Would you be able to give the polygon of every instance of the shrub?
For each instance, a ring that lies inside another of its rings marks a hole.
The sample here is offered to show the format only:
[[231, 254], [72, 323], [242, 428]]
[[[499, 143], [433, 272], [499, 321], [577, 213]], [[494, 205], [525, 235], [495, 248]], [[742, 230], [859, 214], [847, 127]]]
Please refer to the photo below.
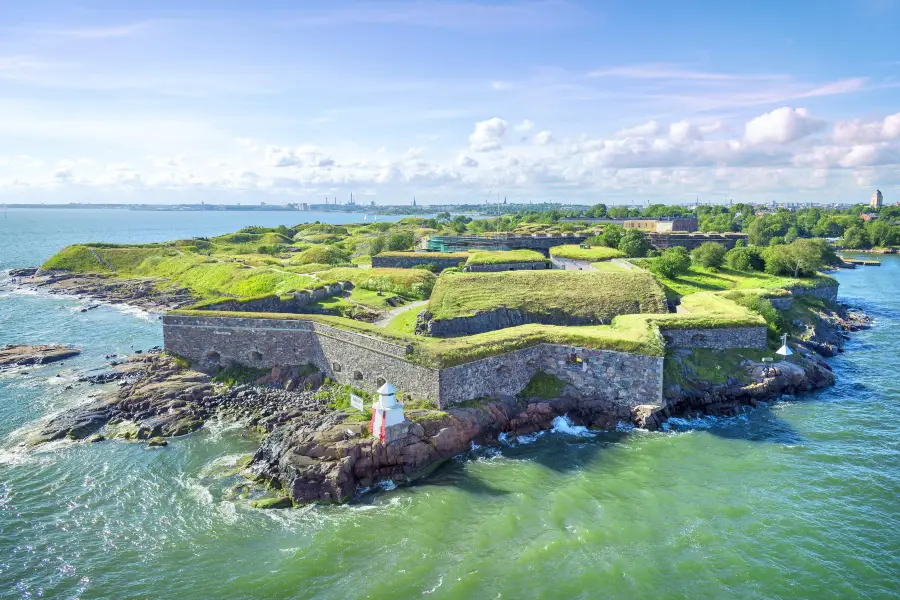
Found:
[[759, 250], [755, 247], [742, 247], [736, 246], [735, 248], [727, 252], [725, 256], [725, 261], [729, 268], [741, 271], [762, 271], [765, 267], [765, 262], [762, 257]]
[[715, 242], [705, 242], [691, 252], [691, 258], [696, 262], [702, 266], [710, 268], [717, 268], [721, 267], [725, 259], [726, 249], [722, 244]]
[[433, 273], [438, 273], [440, 270], [437, 263], [432, 262], [430, 263], [418, 264], [412, 267], [414, 269], [421, 269], [429, 271]]
[[554, 376], [543, 371], [538, 371], [519, 394], [519, 398], [538, 398], [542, 400], [550, 400], [559, 396], [566, 387], [566, 383]]
[[388, 236], [386, 244], [388, 250], [395, 251], [407, 250], [413, 247], [415, 243], [415, 235], [410, 231], [405, 231], [403, 232], [394, 233]]
[[757, 294], [750, 294], [735, 292], [726, 294], [726, 297], [740, 305], [762, 316], [765, 320], [767, 324], [767, 337], [772, 343], [777, 342], [780, 336], [786, 328], [787, 323], [785, 317], [774, 307], [770, 301]]
[[690, 270], [691, 260], [685, 247], [677, 246], [663, 250], [660, 256], [652, 261], [650, 265], [650, 270], [655, 273], [667, 278], [674, 279]]

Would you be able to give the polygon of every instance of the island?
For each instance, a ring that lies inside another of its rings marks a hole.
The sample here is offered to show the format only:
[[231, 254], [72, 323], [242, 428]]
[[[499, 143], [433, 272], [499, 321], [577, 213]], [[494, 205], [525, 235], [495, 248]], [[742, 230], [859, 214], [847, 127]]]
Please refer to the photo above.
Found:
[[[402, 484], [423, 476], [473, 445], [548, 429], [560, 422], [608, 430], [624, 426], [657, 429], [671, 416], [734, 415], [748, 405], [833, 384], [835, 378], [824, 358], [840, 351], [848, 332], [869, 325], [866, 316], [837, 303], [838, 282], [821, 271], [840, 261], [824, 240], [802, 239], [765, 248], [748, 245], [745, 234], [684, 233], [668, 222], [653, 239], [644, 224], [626, 229], [605, 222], [572, 224], [520, 222], [502, 233], [480, 231], [461, 236], [449, 214], [444, 219], [405, 218], [395, 223], [322, 224], [246, 228], [228, 235], [149, 244], [84, 243], [64, 248], [39, 267], [12, 272], [15, 284], [100, 300], [131, 303], [162, 314], [164, 349], [128, 358], [98, 380], [120, 384], [98, 399], [55, 416], [30, 441], [35, 445], [64, 438], [95, 441], [116, 438], [162, 447], [167, 437], [191, 434], [213, 417], [236, 418], [261, 434], [260, 448], [241, 464], [255, 505], [265, 509], [309, 502], [345, 502], [378, 483]], [[394, 388], [405, 418], [387, 431], [372, 431], [378, 394]]]

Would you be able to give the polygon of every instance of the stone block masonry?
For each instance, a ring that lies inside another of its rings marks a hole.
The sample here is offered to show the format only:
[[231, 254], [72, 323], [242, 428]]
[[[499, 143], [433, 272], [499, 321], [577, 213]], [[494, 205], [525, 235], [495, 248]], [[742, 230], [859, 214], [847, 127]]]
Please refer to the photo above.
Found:
[[556, 344], [540, 344], [536, 346], [440, 370], [440, 395], [442, 408], [474, 398], [519, 393], [537, 372], [543, 371], [569, 384], [585, 396], [596, 396], [630, 408], [642, 404], [662, 404], [664, 358], [604, 350], [588, 349]]
[[312, 364], [332, 380], [374, 393], [386, 380], [417, 398], [439, 402], [438, 371], [407, 361], [407, 347], [372, 337], [307, 320], [230, 317], [205, 317], [166, 315], [163, 319], [164, 343], [166, 351], [188, 358], [204, 368], [226, 367], [235, 364], [258, 368]]
[[628, 406], [661, 402], [663, 358], [550, 344], [544, 344], [443, 369], [434, 369], [409, 362], [407, 347], [357, 333], [306, 320], [166, 315], [163, 320], [165, 351], [183, 356], [206, 368], [236, 364], [259, 368], [312, 364], [333, 380], [374, 393], [386, 380], [416, 398], [431, 400], [442, 408], [472, 399], [519, 393], [539, 370], [549, 373], [568, 383], [585, 395], [599, 397]]
[[720, 350], [746, 348], [759, 349], [766, 349], [766, 327], [762, 326], [750, 327], [715, 328], [697, 329], [660, 329], [661, 333], [666, 342], [666, 346], [672, 348], [703, 348]]
[[497, 272], [519, 270], [543, 270], [552, 268], [552, 264], [549, 260], [547, 261], [524, 262], [516, 263], [490, 264], [469, 265], [465, 266], [463, 270], [467, 272]]

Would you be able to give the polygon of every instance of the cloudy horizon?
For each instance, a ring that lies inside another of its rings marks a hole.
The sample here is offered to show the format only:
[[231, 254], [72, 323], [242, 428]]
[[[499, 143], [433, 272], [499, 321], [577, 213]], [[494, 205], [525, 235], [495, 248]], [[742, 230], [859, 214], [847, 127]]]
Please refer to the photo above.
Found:
[[270, 2], [250, 10], [161, 3], [89, 8], [46, 2], [0, 9], [0, 202], [191, 202], [244, 203], [323, 202], [325, 198], [387, 204], [478, 203], [499, 195], [513, 202], [619, 203], [713, 201], [865, 202], [877, 187], [889, 203], [900, 199], [900, 47], [894, 43], [900, 8], [894, 0], [778, 4], [766, 1], [743, 7], [653, 3], [581, 2], [563, 0], [455, 1], [309, 2], [302, 6]]

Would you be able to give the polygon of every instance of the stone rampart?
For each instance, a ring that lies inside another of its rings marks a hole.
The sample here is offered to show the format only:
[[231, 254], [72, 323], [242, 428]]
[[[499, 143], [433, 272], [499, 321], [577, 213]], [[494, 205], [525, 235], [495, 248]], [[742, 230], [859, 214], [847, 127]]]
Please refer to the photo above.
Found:
[[532, 323], [566, 326], [593, 325], [604, 324], [595, 319], [580, 318], [567, 314], [533, 314], [517, 309], [501, 307], [493, 310], [483, 312], [470, 316], [436, 320], [429, 318], [429, 313], [425, 313], [417, 324], [417, 333], [437, 337], [455, 337], [480, 333]]
[[790, 288], [789, 290], [793, 296], [809, 296], [814, 297], [833, 303], [837, 301], [838, 289], [837, 285], [812, 288], [798, 287]]
[[466, 265], [463, 270], [467, 272], [495, 272], [519, 270], [541, 270], [553, 268], [551, 261], [535, 261], [533, 262], [507, 263], [499, 264], [488, 264]]
[[768, 299], [772, 305], [776, 310], [783, 311], [787, 311], [791, 309], [793, 304], [793, 296], [786, 296], [784, 297], [772, 297]]
[[440, 388], [441, 406], [446, 407], [474, 398], [519, 393], [537, 372], [542, 371], [552, 375], [569, 384], [583, 394], [598, 397], [630, 407], [642, 404], [662, 404], [663, 358], [605, 350], [597, 350], [551, 344], [540, 344], [536, 346], [440, 370]]
[[750, 327], [713, 328], [695, 329], [659, 329], [668, 347], [673, 348], [703, 348], [720, 350], [745, 348], [766, 349], [766, 327], [762, 326]]
[[454, 257], [450, 258], [441, 256], [441, 253], [436, 252], [432, 255], [424, 256], [381, 256], [377, 255], [372, 257], [372, 268], [400, 268], [409, 269], [420, 265], [435, 264], [441, 270], [453, 267], [457, 267], [466, 262], [465, 258]]
[[439, 370], [411, 363], [408, 359], [410, 348], [365, 335], [306, 320], [166, 315], [163, 320], [166, 351], [188, 358], [206, 369], [237, 364], [258, 368], [312, 364], [333, 380], [374, 393], [386, 380], [415, 397], [433, 401], [443, 408], [475, 398], [519, 393], [539, 370], [549, 373], [568, 383], [583, 394], [599, 397], [628, 406], [661, 402], [663, 358], [550, 344], [544, 344]]
[[410, 363], [406, 358], [408, 347], [307, 320], [184, 316], [167, 314], [163, 319], [164, 344], [167, 351], [186, 357], [206, 368], [236, 364], [259, 368], [312, 364], [333, 380], [374, 393], [386, 380], [415, 397], [439, 402], [438, 370]]

